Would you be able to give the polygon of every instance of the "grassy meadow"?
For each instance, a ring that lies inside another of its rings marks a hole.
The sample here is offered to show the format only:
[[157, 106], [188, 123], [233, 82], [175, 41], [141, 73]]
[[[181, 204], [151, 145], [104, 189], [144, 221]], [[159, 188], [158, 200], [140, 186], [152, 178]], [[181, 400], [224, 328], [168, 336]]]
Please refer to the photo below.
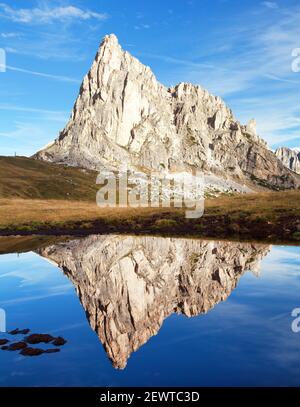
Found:
[[217, 238], [226, 238], [275, 242], [300, 242], [300, 191], [285, 191], [283, 192], [264, 192], [252, 194], [237, 195], [205, 200], [205, 213], [200, 219], [185, 219], [184, 209], [166, 208], [98, 208], [95, 202], [68, 200], [50, 200], [11, 198], [0, 198], [0, 235], [20, 234], [25, 235], [33, 234], [60, 235], [98, 233], [126, 233], [172, 235], [182, 235]]
[[186, 219], [184, 209], [166, 208], [98, 208], [95, 202], [96, 193], [98, 189], [96, 182], [96, 172], [54, 164], [23, 157], [0, 157], [0, 235], [31, 235], [35, 234], [50, 235], [69, 235], [95, 233], [144, 233], [166, 235], [176, 235], [254, 240], [262, 240], [272, 242], [300, 242], [300, 190], [269, 192], [259, 192], [251, 194], [238, 194], [205, 200], [205, 213], [200, 219]]

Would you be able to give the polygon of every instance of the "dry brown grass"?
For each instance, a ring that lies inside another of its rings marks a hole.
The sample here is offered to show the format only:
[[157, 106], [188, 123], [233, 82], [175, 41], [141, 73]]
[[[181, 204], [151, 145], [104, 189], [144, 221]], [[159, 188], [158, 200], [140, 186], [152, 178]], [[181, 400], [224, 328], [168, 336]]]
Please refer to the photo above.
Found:
[[300, 191], [286, 191], [284, 192], [266, 192], [254, 194], [238, 195], [205, 201], [205, 212], [202, 218], [189, 220], [185, 218], [183, 209], [165, 208], [98, 208], [96, 203], [77, 201], [51, 200], [0, 199], [0, 234], [31, 234], [35, 233], [46, 234], [107, 233], [149, 233], [170, 235], [174, 234], [188, 236], [205, 236], [209, 237], [263, 240], [274, 242], [291, 242], [300, 241]]
[[233, 212], [247, 213], [250, 214], [271, 215], [279, 212], [292, 213], [297, 213], [300, 215], [300, 190], [287, 190], [289, 191], [271, 192], [264, 192], [249, 194], [229, 196], [224, 196], [216, 199], [206, 200], [205, 205], [206, 211], [212, 213], [229, 214]]
[[[164, 214], [176, 213], [177, 215], [183, 211], [177, 209], [153, 208], [99, 208], [96, 203], [90, 202], [55, 200], [40, 200], [18, 199], [0, 199], [0, 225], [18, 224], [26, 222], [62, 222], [76, 220], [92, 220], [100, 218], [113, 219], [129, 219], [137, 217], [149, 216], [159, 213]], [[205, 214], [227, 215], [231, 213], [266, 216], [275, 216], [279, 213], [292, 213], [300, 216], [300, 191], [287, 191], [283, 192], [267, 192], [218, 198], [205, 201]]]
[[0, 199], [0, 224], [1, 226], [34, 222], [59, 222], [87, 220], [94, 220], [99, 218], [114, 219], [122, 218], [123, 219], [146, 215], [147, 217], [153, 213], [161, 212], [163, 213], [167, 210], [151, 208], [99, 208], [95, 203], [75, 201], [53, 200], [39, 200], [17, 199]]

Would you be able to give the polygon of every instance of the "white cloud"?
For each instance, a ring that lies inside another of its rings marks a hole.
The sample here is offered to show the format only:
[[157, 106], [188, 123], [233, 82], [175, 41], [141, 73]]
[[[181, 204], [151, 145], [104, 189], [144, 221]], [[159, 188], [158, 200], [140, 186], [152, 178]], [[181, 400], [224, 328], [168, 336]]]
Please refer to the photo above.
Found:
[[135, 25], [134, 28], [136, 30], [145, 29], [149, 29], [151, 26], [148, 24], [142, 24], [138, 25]]
[[[89, 44], [93, 42], [99, 42], [99, 29], [108, 15], [100, 12], [96, 9], [92, 11], [88, 10], [82, 6], [80, 8], [71, 6], [67, 7], [54, 7], [53, 2], [47, 0], [39, 1], [37, 8], [12, 8], [0, 0], [0, 39], [4, 44], [0, 46], [11, 53], [42, 59], [84, 61], [89, 57]], [[21, 29], [11, 29], [6, 31], [2, 28], [1, 23], [4, 20], [10, 20], [15, 27], [19, 27]], [[73, 24], [80, 25], [80, 36]]]
[[37, 24], [44, 23], [50, 23], [55, 21], [76, 20], [83, 20], [96, 19], [102, 21], [106, 20], [109, 16], [105, 13], [101, 13], [88, 10], [81, 9], [73, 6], [59, 7], [49, 8], [51, 7], [35, 8], [18, 8], [20, 9], [13, 8], [8, 5], [4, 3], [0, 3], [0, 17], [3, 17], [15, 22], [27, 24], [33, 23]]
[[0, 37], [5, 39], [14, 38], [20, 37], [22, 35], [19, 33], [13, 32], [9, 32], [7, 33], [0, 33]]
[[278, 9], [279, 7], [277, 3], [275, 2], [268, 1], [264, 1], [263, 3], [262, 1], [262, 5], [268, 8], [273, 9]]

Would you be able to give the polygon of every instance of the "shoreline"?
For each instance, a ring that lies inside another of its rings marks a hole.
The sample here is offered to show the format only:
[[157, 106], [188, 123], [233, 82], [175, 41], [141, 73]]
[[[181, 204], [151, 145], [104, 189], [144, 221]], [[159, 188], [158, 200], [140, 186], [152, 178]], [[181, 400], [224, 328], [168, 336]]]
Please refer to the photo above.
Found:
[[56, 236], [85, 236], [91, 234], [126, 234], [188, 237], [263, 242], [277, 244], [300, 244], [300, 190], [279, 192], [266, 192], [253, 194], [228, 196], [205, 200], [205, 207], [203, 216], [196, 219], [186, 219], [184, 209], [168, 208], [98, 208], [95, 202], [83, 201], [49, 200], [19, 199], [0, 199], [0, 236], [29, 236], [33, 235]]
[[190, 240], [197, 240], [219, 242], [250, 244], [260, 245], [264, 246], [268, 245], [273, 246], [288, 246], [295, 247], [300, 246], [300, 242], [281, 241], [274, 242], [261, 240], [238, 239], [233, 237], [229, 238], [223, 238], [193, 235], [160, 234], [148, 233], [147, 234], [143, 233], [124, 232], [120, 233], [114, 232], [108, 233], [101, 233], [72, 234], [62, 235], [46, 234], [42, 235], [36, 234], [29, 234], [25, 235], [15, 234], [4, 236], [0, 236], [0, 255], [16, 253], [24, 253], [42, 249], [50, 245], [66, 242], [76, 239], [83, 239], [89, 236], [96, 235], [115, 235], [141, 237], [151, 237]]
[[37, 236], [52, 237], [61, 237], [68, 236], [81, 237], [96, 234], [114, 234], [135, 235], [139, 236], [146, 235], [165, 237], [173, 237], [238, 241], [277, 244], [300, 245], [300, 233], [294, 229], [294, 223], [298, 221], [298, 218], [292, 219], [280, 219], [275, 222], [271, 222], [260, 219], [256, 219], [252, 221], [246, 220], [242, 217], [232, 222], [228, 216], [215, 216], [205, 215], [197, 221], [185, 219], [177, 213], [165, 213], [162, 219], [160, 212], [155, 215], [152, 214], [148, 216], [144, 215], [141, 222], [141, 216], [133, 217], [128, 221], [127, 219], [90, 219], [79, 221], [53, 222], [38, 222], [28, 223], [4, 227], [2, 226], [0, 230], [0, 238], [20, 236], [27, 237]]

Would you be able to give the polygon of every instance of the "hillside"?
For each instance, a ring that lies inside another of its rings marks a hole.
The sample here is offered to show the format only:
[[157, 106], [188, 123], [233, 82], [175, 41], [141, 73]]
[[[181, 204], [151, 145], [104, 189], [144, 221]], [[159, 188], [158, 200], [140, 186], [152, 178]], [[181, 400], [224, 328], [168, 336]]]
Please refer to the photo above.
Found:
[[0, 156], [0, 198], [51, 199], [78, 200], [95, 200], [97, 188], [95, 181], [97, 173], [92, 171], [44, 162], [24, 157], [6, 157]]

